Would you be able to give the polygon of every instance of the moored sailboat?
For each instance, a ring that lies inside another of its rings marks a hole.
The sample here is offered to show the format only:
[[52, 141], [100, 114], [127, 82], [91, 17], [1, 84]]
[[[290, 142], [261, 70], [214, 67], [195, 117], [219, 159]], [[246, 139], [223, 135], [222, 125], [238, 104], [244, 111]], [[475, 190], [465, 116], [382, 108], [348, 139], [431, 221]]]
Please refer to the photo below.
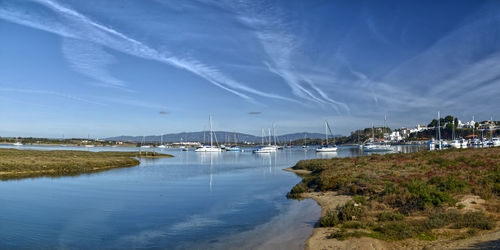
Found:
[[211, 116], [209, 116], [210, 130], [210, 146], [206, 145], [203, 145], [195, 150], [195, 152], [221, 152], [222, 150], [222, 149], [213, 145], [213, 136], [212, 121]]
[[[316, 149], [316, 152], [335, 152], [337, 151], [337, 147], [334, 145], [328, 145], [328, 132], [329, 130], [331, 134], [331, 130], [329, 126], [327, 121], [325, 119], [325, 145], [320, 147]], [[333, 133], [332, 136], [333, 138]]]

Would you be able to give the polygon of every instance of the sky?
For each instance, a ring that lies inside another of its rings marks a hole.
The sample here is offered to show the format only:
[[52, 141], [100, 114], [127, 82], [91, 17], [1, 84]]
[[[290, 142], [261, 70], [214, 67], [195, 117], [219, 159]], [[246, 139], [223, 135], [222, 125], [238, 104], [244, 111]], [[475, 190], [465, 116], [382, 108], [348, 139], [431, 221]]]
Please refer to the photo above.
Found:
[[261, 130], [276, 124], [278, 134], [307, 131], [324, 132], [324, 120], [328, 120], [335, 134], [348, 134], [356, 129], [382, 125], [386, 114], [389, 127], [413, 127], [417, 124], [426, 124], [437, 116], [438, 111], [469, 121], [474, 114], [476, 120], [500, 119], [500, 1], [473, 1], [399, 0], [395, 1], [327, 0], [306, 1], [292, 0], [273, 1], [245, 0], [196, 1], [154, 0], [0, 0], [0, 136], [69, 137], [104, 137], [124, 135], [152, 135], [209, 129], [208, 116], [212, 114], [214, 130], [235, 131], [259, 135]]

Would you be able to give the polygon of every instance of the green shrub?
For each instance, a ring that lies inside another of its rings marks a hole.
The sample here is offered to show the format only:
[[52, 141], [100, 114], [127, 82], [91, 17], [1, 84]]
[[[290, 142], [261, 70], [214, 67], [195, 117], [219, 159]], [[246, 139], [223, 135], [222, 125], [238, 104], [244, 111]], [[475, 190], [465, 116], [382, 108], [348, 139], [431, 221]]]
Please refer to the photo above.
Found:
[[463, 214], [461, 220], [456, 222], [452, 227], [457, 229], [462, 228], [475, 228], [483, 230], [489, 230], [493, 229], [496, 225], [496, 223], [492, 218], [488, 218], [482, 211], [476, 211], [474, 212], [470, 212]]
[[373, 237], [371, 233], [364, 232], [360, 231], [356, 231], [348, 232], [347, 230], [343, 229], [340, 230], [335, 232], [330, 235], [329, 238], [334, 239], [340, 240], [342, 241], [352, 237], [356, 238], [365, 237]]
[[445, 212], [436, 212], [429, 215], [429, 216], [424, 223], [425, 227], [429, 229], [441, 228], [450, 224], [455, 223], [461, 220], [462, 219], [462, 215], [457, 211], [459, 210], [452, 209]]
[[428, 184], [417, 180], [415, 180], [405, 184], [408, 190], [416, 199], [418, 205], [421, 210], [426, 206], [430, 205], [435, 206], [439, 206], [443, 203], [447, 203], [450, 205], [454, 205], [455, 203], [454, 199], [447, 193], [443, 192]]
[[363, 205], [365, 205], [367, 201], [366, 197], [357, 195], [354, 195], [353, 200], [356, 203]]
[[364, 223], [359, 221], [349, 221], [342, 224], [342, 228], [347, 229], [362, 229], [367, 228], [367, 224]]
[[288, 194], [287, 192], [287, 198], [292, 199], [297, 199], [301, 197], [301, 193], [307, 191], [307, 186], [305, 183], [301, 182], [294, 186]]
[[323, 227], [333, 227], [339, 224], [338, 211], [334, 209], [328, 209], [325, 214], [320, 220], [320, 226]]
[[433, 241], [437, 239], [437, 237], [433, 234], [429, 232], [423, 232], [418, 235], [418, 239], [423, 240], [429, 241]]
[[397, 212], [381, 212], [377, 217], [378, 221], [384, 222], [387, 221], [400, 221], [404, 220], [404, 216], [401, 214]]
[[359, 218], [360, 217], [364, 214], [364, 209], [361, 205], [357, 204], [352, 201], [348, 201], [345, 205], [341, 207], [337, 207], [338, 213], [338, 219], [342, 222], [348, 221]]
[[441, 191], [446, 192], [450, 192], [454, 193], [462, 191], [465, 188], [469, 186], [466, 182], [462, 180], [452, 176], [445, 177], [447, 178], [436, 176], [429, 180], [429, 183], [432, 184], [437, 185], [437, 188]]
[[422, 233], [422, 229], [417, 225], [410, 223], [402, 221], [395, 221], [382, 224], [374, 229], [374, 231], [379, 232], [382, 238], [388, 240], [402, 240], [414, 237]]

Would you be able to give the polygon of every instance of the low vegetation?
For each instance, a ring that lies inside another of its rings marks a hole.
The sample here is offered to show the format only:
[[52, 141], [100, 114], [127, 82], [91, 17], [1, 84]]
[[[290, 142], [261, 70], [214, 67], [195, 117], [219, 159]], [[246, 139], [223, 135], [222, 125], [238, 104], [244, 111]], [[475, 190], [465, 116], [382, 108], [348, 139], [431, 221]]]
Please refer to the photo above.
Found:
[[[352, 195], [353, 199], [342, 206], [326, 210], [319, 223], [320, 227], [332, 227], [336, 229], [329, 237], [341, 240], [358, 237], [370, 237], [390, 241], [398, 241], [412, 238], [422, 240], [431, 241], [441, 238], [468, 238], [482, 231], [495, 229], [500, 216], [500, 148], [486, 148], [482, 149], [458, 149], [400, 154], [375, 155], [353, 158], [316, 159], [300, 161], [292, 168], [296, 170], [310, 170], [311, 174], [303, 177], [302, 183], [297, 184], [286, 196], [290, 198], [300, 199], [303, 192], [314, 192], [335, 191], [339, 194]], [[465, 196], [483, 201], [480, 205], [474, 201], [466, 204], [462, 202]]]
[[0, 180], [17, 179], [31, 177], [50, 176], [58, 176], [77, 175], [85, 173], [90, 173], [107, 170], [115, 168], [130, 167], [140, 164], [138, 158], [146, 157], [148, 158], [169, 157], [172, 155], [160, 154], [153, 152], [148, 152], [148, 154], [136, 152], [100, 152], [78, 151], [63, 150], [55, 151], [27, 150], [8, 149], [0, 149]]

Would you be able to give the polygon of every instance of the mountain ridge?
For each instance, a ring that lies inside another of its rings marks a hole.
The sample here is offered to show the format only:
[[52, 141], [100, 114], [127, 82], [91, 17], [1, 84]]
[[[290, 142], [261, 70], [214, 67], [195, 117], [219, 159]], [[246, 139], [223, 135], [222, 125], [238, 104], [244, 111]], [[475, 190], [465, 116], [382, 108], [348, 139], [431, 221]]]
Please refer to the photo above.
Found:
[[[180, 142], [181, 140], [187, 142], [208, 142], [210, 139], [210, 135], [208, 131], [200, 131], [198, 132], [184, 132], [163, 134], [163, 142]], [[219, 143], [234, 142], [234, 138], [236, 133], [236, 140], [239, 142], [257, 143], [262, 141], [262, 137], [244, 133], [221, 131], [214, 131], [215, 134]], [[300, 132], [298, 133], [293, 133], [276, 136], [278, 142], [286, 142], [303, 139], [305, 134], [308, 139], [323, 139], [326, 135], [319, 133]], [[145, 142], [151, 142], [155, 143], [161, 141], [161, 135], [133, 136], [122, 135], [119, 136], [104, 138], [104, 140], [122, 141], [131, 142], [141, 142], [144, 136]], [[268, 140], [268, 136], [264, 136], [264, 141]], [[333, 135], [336, 137], [341, 137], [341, 135]]]

